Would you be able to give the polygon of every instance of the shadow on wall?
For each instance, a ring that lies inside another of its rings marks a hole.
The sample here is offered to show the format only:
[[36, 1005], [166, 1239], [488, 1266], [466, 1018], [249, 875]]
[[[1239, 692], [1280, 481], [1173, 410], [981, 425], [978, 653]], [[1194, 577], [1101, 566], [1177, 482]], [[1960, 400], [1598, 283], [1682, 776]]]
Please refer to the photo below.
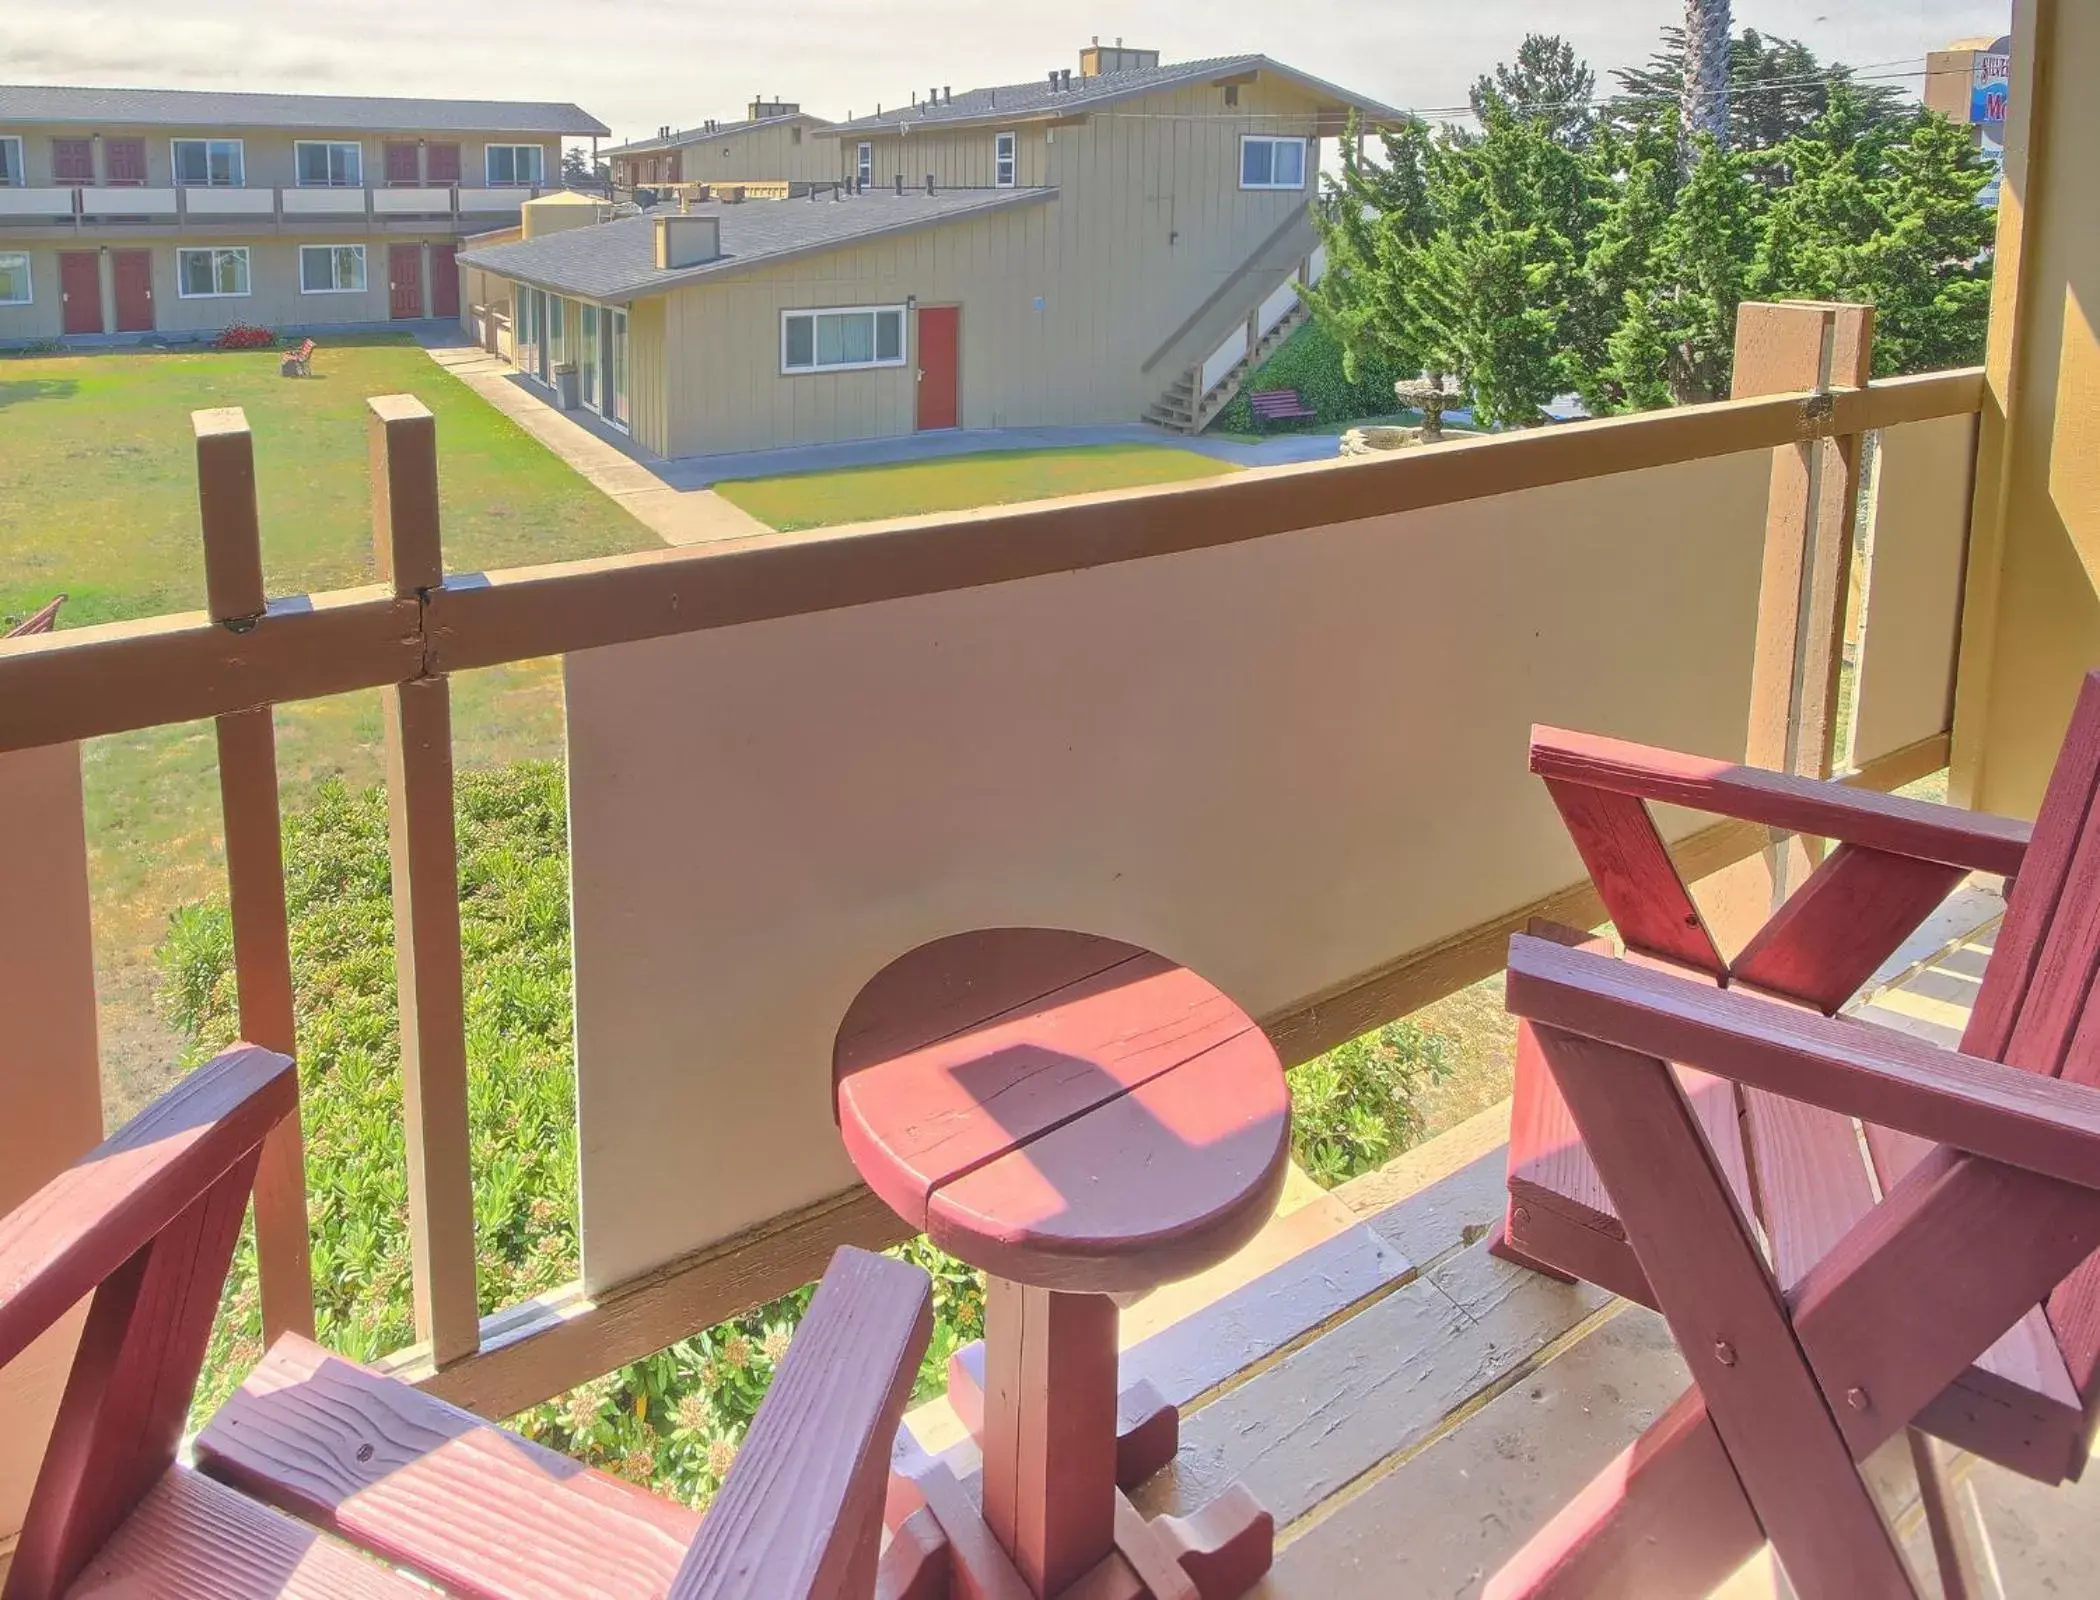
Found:
[[16, 404], [47, 400], [58, 400], [70, 398], [78, 391], [78, 382], [72, 379], [41, 378], [0, 383], [0, 409]]

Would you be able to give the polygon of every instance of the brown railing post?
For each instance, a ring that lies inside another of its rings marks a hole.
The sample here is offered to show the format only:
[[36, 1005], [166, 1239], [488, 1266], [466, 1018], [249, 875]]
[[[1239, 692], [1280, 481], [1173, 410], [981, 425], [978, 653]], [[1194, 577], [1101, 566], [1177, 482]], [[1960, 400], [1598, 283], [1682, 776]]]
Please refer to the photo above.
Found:
[[[383, 688], [389, 811], [416, 1325], [438, 1366], [476, 1351], [479, 1341], [450, 710], [448, 679], [426, 675]], [[401, 598], [418, 597], [443, 583], [434, 417], [418, 400], [399, 394], [368, 401], [373, 529], [379, 577]]]
[[[1774, 450], [1745, 759], [1753, 765], [1821, 779], [1832, 775], [1840, 674], [1851, 581], [1862, 442], [1858, 434], [1811, 438]], [[1776, 394], [1865, 387], [1871, 374], [1873, 307], [1817, 303], [1746, 303], [1739, 309], [1732, 398], [1744, 399]], [[1743, 909], [1755, 927], [1815, 863], [1817, 852], [1808, 841], [1796, 840], [1766, 853], [1771, 879], [1765, 905]]]
[[[215, 718], [241, 1035], [251, 1042], [296, 1057], [296, 1028], [283, 865], [273, 709], [264, 705]], [[215, 622], [241, 633], [253, 628], [266, 608], [251, 436], [245, 415], [238, 407], [193, 412], [208, 611]], [[315, 1332], [310, 1235], [300, 1122], [296, 1115], [284, 1119], [264, 1144], [253, 1197], [262, 1316], [266, 1341], [290, 1331], [311, 1338]]]

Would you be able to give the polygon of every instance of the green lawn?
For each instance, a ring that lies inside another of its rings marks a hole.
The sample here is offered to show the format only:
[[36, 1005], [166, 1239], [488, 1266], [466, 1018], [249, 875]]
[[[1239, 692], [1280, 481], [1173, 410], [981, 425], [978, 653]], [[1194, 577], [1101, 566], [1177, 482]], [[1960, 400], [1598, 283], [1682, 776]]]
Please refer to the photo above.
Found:
[[1051, 498], [1093, 491], [1201, 479], [1236, 471], [1232, 465], [1180, 448], [1148, 444], [1113, 444], [1059, 449], [986, 452], [927, 461], [727, 482], [716, 485], [716, 493], [781, 532]]
[[[281, 379], [272, 353], [154, 352], [0, 359], [0, 617], [18, 617], [65, 591], [61, 627], [195, 609], [204, 603], [190, 411], [204, 407], [242, 405], [254, 432], [266, 579], [275, 596], [373, 581], [364, 400], [374, 394], [409, 392], [437, 415], [444, 544], [451, 570], [474, 570], [658, 547], [657, 537], [408, 342], [384, 338], [357, 343], [322, 341], [311, 380]], [[215, 749], [209, 724], [191, 724], [90, 741], [83, 752], [109, 1109], [127, 1112], [164, 1081], [179, 1043], [154, 1011], [152, 953], [174, 909], [224, 884]], [[457, 761], [462, 768], [562, 752], [559, 670], [549, 661], [461, 675], [453, 691]], [[280, 770], [288, 799], [334, 774], [357, 786], [379, 781], [382, 765], [378, 694], [369, 691], [279, 709]]]

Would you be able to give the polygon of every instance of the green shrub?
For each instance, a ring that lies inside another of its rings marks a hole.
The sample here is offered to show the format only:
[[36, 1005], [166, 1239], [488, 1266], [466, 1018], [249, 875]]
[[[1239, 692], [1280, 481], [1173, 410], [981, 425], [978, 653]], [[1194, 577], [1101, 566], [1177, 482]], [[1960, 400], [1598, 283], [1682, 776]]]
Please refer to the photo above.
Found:
[[1397, 407], [1393, 385], [1403, 374], [1377, 353], [1360, 353], [1357, 379], [1352, 383], [1343, 370], [1343, 348], [1327, 330], [1315, 322], [1307, 322], [1271, 354], [1212, 423], [1214, 430], [1258, 434], [1266, 425], [1257, 425], [1251, 411], [1251, 394], [1257, 390], [1292, 388], [1317, 412], [1317, 424], [1324, 426], [1395, 414]]
[[[564, 782], [558, 763], [530, 762], [459, 777], [457, 810], [479, 1302], [488, 1313], [572, 1280], [578, 1271], [576, 1134]], [[318, 1331], [322, 1343], [367, 1360], [414, 1340], [385, 798], [377, 788], [354, 793], [332, 780], [286, 814], [284, 835]], [[512, 1418], [525, 1435], [700, 1506], [718, 1487], [812, 1292], [805, 1288]], [[1446, 1071], [1443, 1040], [1403, 1022], [1341, 1047], [1294, 1074], [1294, 1154], [1328, 1186], [1389, 1159], [1420, 1132], [1411, 1096]], [[162, 1005], [200, 1060], [238, 1035], [231, 925], [223, 898], [177, 912], [160, 948]], [[940, 1391], [949, 1353], [983, 1334], [983, 1276], [919, 1238], [898, 1252], [932, 1274], [936, 1332], [917, 1387], [921, 1399]], [[262, 1353], [253, 1236], [243, 1233], [194, 1411], [207, 1416]]]
[[[460, 776], [457, 807], [479, 1300], [484, 1314], [570, 1281], [578, 1274], [576, 1133], [563, 772], [556, 763], [533, 762]], [[318, 1333], [329, 1347], [369, 1360], [414, 1340], [385, 798], [377, 788], [354, 793], [331, 781], [285, 817], [285, 845]], [[810, 1296], [808, 1288], [686, 1340], [512, 1420], [527, 1435], [699, 1505], [715, 1491]], [[160, 948], [162, 1005], [200, 1060], [238, 1036], [230, 918], [223, 898], [179, 911]], [[262, 1353], [253, 1235], [243, 1233], [194, 1411], [207, 1416]], [[949, 1352], [982, 1334], [982, 1276], [920, 1240], [900, 1252], [934, 1275], [936, 1334], [918, 1386], [922, 1396], [939, 1390]]]
[[1385, 1163], [1420, 1139], [1423, 1125], [1416, 1098], [1425, 1086], [1443, 1080], [1452, 1070], [1449, 1039], [1411, 1022], [1400, 1020], [1351, 1041], [1296, 1069], [1292, 1075], [1293, 1157], [1316, 1182], [1327, 1189]]

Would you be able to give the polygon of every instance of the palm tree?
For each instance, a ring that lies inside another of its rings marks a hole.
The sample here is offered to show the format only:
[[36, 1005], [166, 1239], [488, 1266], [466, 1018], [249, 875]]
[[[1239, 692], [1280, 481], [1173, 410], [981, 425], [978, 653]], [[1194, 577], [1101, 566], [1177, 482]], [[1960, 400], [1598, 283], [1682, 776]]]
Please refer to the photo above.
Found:
[[1683, 91], [1683, 127], [1688, 146], [1691, 136], [1702, 132], [1711, 134], [1721, 146], [1727, 147], [1730, 129], [1730, 70], [1731, 0], [1685, 0]]

